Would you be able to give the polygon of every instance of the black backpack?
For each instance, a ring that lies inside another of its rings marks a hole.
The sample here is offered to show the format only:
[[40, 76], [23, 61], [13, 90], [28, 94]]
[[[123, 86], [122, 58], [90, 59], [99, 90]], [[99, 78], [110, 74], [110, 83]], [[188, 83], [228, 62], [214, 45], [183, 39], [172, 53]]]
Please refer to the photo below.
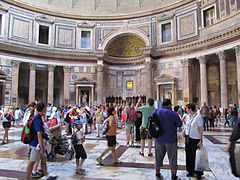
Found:
[[151, 137], [156, 138], [160, 137], [163, 133], [163, 130], [161, 126], [160, 121], [157, 114], [157, 110], [155, 110], [155, 114], [154, 112], [153, 116], [149, 116], [148, 119], [147, 125], [147, 129]]

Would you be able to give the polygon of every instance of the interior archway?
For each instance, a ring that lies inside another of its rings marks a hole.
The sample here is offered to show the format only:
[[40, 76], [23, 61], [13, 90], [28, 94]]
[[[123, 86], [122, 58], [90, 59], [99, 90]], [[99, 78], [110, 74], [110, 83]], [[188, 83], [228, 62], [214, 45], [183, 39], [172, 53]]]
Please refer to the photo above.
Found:
[[142, 51], [139, 49], [146, 46], [146, 44], [142, 38], [134, 34], [122, 34], [112, 39], [107, 45], [105, 49], [108, 53], [109, 56], [116, 57], [127, 58], [140, 56], [142, 55]]

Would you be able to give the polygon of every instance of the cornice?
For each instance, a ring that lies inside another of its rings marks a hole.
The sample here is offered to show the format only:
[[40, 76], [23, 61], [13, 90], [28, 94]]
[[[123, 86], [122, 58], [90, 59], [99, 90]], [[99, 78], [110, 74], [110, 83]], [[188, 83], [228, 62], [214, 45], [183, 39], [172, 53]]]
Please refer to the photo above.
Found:
[[144, 12], [141, 11], [137, 13], [125, 15], [121, 14], [111, 15], [100, 15], [86, 16], [74, 14], [64, 13], [58, 12], [53, 10], [49, 10], [39, 7], [19, 2], [20, 1], [6, 0], [1, 0], [3, 1], [13, 5], [37, 12], [46, 14], [58, 17], [61, 17], [74, 19], [93, 20], [108, 20], [127, 19], [135, 18], [153, 15], [163, 12], [168, 11], [172, 9], [175, 9], [182, 6], [194, 1], [196, 0], [183, 0], [174, 4], [171, 4], [167, 6], [160, 8], [153, 9], [144, 11]]
[[[196, 40], [192, 42], [186, 43], [179, 45], [174, 45], [171, 47], [165, 47], [167, 48], [161, 47], [157, 47], [153, 55], [156, 56], [169, 55], [173, 55], [176, 53], [181, 53], [193, 51], [199, 48], [203, 48], [223, 41], [226, 40], [230, 39], [234, 37], [239, 36], [240, 32], [240, 26], [237, 26], [230, 30], [228, 30], [222, 33], [212, 37], [204, 39]], [[239, 39], [234, 39], [237, 40]]]
[[80, 60], [81, 59], [87, 60], [88, 59], [92, 59], [96, 60], [97, 59], [94, 53], [93, 52], [85, 53], [87, 52], [82, 52], [64, 51], [66, 50], [61, 51], [45, 49], [35, 48], [36, 47], [23, 46], [15, 44], [11, 44], [4, 42], [0, 42], [0, 49], [4, 51], [15, 53], [17, 53], [34, 56], [43, 57], [48, 57], [55, 58]]
[[130, 58], [116, 58], [108, 56], [104, 57], [104, 61], [111, 63], [118, 64], [128, 64], [139, 63], [144, 62], [145, 58], [145, 57], [143, 54], [142, 56]]

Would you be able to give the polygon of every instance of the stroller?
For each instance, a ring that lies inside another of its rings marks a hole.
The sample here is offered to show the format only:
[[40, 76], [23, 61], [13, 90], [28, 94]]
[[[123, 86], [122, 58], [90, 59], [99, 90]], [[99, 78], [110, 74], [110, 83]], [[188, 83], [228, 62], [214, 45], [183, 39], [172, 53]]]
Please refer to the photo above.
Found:
[[53, 160], [56, 156], [57, 154], [64, 155], [67, 160], [71, 160], [74, 154], [74, 152], [71, 145], [71, 139], [66, 136], [68, 135], [61, 135], [61, 133], [62, 129], [60, 124], [58, 125], [57, 125], [48, 129], [49, 139], [49, 143], [51, 146], [51, 150], [48, 154], [47, 152], [47, 157], [48, 161], [49, 161]]

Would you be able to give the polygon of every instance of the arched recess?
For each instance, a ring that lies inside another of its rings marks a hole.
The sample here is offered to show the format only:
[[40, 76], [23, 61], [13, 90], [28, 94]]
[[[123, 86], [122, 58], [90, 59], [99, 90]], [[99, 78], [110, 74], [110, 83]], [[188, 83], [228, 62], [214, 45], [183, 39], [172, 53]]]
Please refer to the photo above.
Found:
[[126, 34], [130, 34], [131, 36], [131, 34], [137, 36], [143, 40], [145, 42], [146, 46], [150, 46], [150, 42], [147, 36], [142, 32], [138, 30], [134, 29], [128, 29], [122, 30], [121, 28], [121, 30], [114, 32], [106, 37], [102, 42], [101, 45], [101, 49], [105, 50], [106, 46], [114, 39], [118, 36]]

